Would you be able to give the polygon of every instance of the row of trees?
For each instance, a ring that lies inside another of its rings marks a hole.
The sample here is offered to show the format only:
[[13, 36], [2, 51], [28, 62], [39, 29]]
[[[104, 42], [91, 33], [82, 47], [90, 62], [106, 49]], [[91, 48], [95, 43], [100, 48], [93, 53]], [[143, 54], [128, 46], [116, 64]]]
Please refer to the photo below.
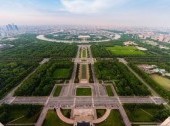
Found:
[[74, 82], [77, 83], [79, 83], [79, 74], [80, 64], [77, 64], [76, 74]]
[[116, 84], [116, 89], [119, 95], [125, 96], [130, 95], [145, 96], [150, 95], [150, 93], [146, 87], [131, 73], [130, 72], [127, 67], [123, 64], [118, 62], [119, 61], [101, 61], [96, 63], [95, 64], [95, 71], [98, 78], [104, 80], [114, 80]]
[[89, 69], [89, 81], [90, 83], [94, 83], [93, 77], [91, 64], [88, 65]]
[[41, 66], [26, 80], [23, 83], [18, 89], [15, 93], [15, 95], [20, 96], [45, 96], [49, 95], [55, 83], [56, 79], [53, 75], [55, 70], [58, 69], [64, 68], [68, 68], [72, 69], [73, 65], [71, 62], [67, 61], [57, 61], [53, 60], [55, 61], [50, 61], [50, 62], [45, 64]]
[[141, 57], [137, 56], [139, 57], [126, 57], [126, 60], [130, 62], [137, 63], [150, 63], [148, 62], [153, 63], [168, 62], [170, 61], [170, 57], [164, 56], [155, 56], [157, 57], [153, 56], [139, 56]]

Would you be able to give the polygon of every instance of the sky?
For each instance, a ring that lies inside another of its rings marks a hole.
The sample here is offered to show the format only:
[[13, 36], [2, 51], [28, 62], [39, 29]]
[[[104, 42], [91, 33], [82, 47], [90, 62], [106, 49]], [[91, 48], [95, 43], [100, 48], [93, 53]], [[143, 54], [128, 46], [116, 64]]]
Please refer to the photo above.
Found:
[[75, 25], [91, 25], [114, 26], [135, 26], [166, 27], [170, 27], [170, 0], [0, 0], [0, 25], [4, 25], [10, 23], [14, 23], [20, 25], [56, 25], [60, 24]]

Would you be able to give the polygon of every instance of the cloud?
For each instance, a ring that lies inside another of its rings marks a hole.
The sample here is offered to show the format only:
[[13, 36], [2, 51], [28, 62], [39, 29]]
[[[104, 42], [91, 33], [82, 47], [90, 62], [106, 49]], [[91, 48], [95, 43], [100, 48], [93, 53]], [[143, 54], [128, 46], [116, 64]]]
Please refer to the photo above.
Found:
[[106, 10], [110, 9], [110, 8], [120, 4], [129, 1], [127, 0], [60, 0], [60, 2], [61, 2], [63, 6], [65, 11], [78, 14], [87, 14], [96, 13]]

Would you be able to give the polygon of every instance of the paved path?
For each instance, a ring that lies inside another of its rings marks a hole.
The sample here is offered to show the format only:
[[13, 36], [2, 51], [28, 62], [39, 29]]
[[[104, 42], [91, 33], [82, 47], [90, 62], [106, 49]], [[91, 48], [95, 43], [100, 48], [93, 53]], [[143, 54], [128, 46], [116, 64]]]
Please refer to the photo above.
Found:
[[42, 111], [35, 125], [36, 126], [42, 126], [45, 118], [48, 111], [48, 107], [45, 106]]

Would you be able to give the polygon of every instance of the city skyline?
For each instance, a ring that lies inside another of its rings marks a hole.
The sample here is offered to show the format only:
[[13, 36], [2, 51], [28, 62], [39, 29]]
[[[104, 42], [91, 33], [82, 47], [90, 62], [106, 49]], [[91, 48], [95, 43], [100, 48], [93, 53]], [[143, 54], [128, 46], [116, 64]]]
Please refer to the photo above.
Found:
[[170, 1], [166, 0], [137, 0], [139, 1], [133, 0], [47, 0], [49, 1], [43, 0], [15, 0], [15, 2], [12, 0], [0, 0], [0, 14], [1, 20], [0, 25], [4, 25], [7, 23], [13, 23], [23, 25], [50, 25], [48, 24], [55, 25], [59, 24], [84, 25], [105, 25], [103, 26], [109, 25], [118, 26], [116, 25], [123, 26], [138, 26], [159, 27], [170, 27], [170, 17], [167, 15], [170, 15], [170, 10], [168, 6], [170, 5]]

